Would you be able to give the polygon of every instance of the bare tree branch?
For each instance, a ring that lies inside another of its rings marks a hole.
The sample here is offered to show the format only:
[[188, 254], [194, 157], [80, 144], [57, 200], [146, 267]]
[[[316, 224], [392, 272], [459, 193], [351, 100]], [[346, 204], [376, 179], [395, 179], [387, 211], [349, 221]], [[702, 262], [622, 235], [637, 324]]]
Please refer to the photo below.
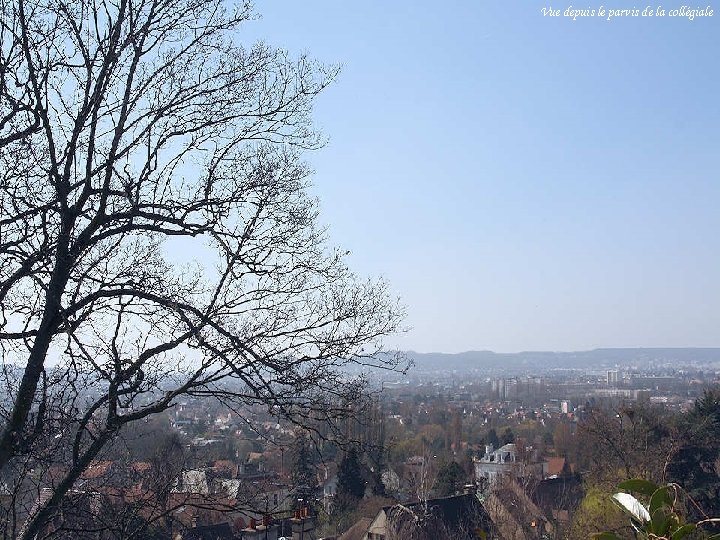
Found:
[[346, 268], [342, 252], [328, 248], [323, 230], [318, 227], [316, 201], [307, 194], [309, 170], [302, 160], [304, 151], [321, 147], [324, 140], [311, 127], [313, 99], [335, 78], [338, 70], [260, 43], [247, 47], [235, 43], [242, 24], [254, 16], [248, 3], [232, 6], [220, 0], [121, 0], [110, 2], [25, 0], [0, 0], [0, 345], [9, 395], [0, 412], [0, 471], [23, 470], [21, 465], [48, 458], [60, 446], [70, 468], [27, 522], [20, 537], [31, 539], [55, 513], [83, 470], [124, 425], [167, 409], [182, 395], [219, 397], [227, 403], [268, 405], [277, 414], [299, 423], [346, 414], [365, 383], [342, 370], [350, 364], [398, 367], [396, 356], [377, 356], [383, 337], [397, 330], [403, 313], [382, 282], [360, 281]]

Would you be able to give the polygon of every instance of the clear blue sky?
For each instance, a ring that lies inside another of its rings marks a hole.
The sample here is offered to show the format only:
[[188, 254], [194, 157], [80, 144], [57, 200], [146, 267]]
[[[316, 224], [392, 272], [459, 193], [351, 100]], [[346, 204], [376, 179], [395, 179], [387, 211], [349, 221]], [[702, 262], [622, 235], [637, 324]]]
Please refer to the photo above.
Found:
[[[315, 119], [330, 141], [325, 149], [307, 156], [316, 171], [313, 180], [333, 242], [353, 251], [349, 262], [358, 273], [386, 277], [408, 307], [410, 332], [390, 343], [405, 349], [452, 352], [472, 349], [517, 350], [575, 350], [606, 346], [720, 346], [720, 12], [707, 19], [651, 18], [567, 20], [543, 18], [540, 9], [549, 4], [528, 0], [430, 2], [306, 0], [294, 2], [265, 0], [255, 4], [263, 19], [247, 25], [245, 36], [345, 66], [339, 79], [318, 101]], [[575, 7], [644, 8], [646, 4], [607, 0]], [[663, 2], [664, 9], [679, 7], [683, 2]], [[571, 2], [551, 5], [564, 10]]]

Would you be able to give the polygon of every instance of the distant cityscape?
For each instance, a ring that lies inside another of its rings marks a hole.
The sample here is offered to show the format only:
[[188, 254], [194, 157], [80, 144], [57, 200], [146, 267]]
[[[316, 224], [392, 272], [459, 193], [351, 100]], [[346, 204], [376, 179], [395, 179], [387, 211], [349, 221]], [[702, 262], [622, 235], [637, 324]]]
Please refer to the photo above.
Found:
[[[333, 442], [329, 425], [299, 427], [277, 417], [265, 406], [227, 408], [213, 399], [182, 399], [165, 413], [131, 430], [100, 459], [93, 462], [82, 474], [72, 499], [76, 508], [86, 505], [91, 515], [94, 497], [128, 500], [130, 493], [159, 514], [173, 517], [167, 524], [174, 537], [213, 540], [220, 538], [359, 538], [376, 540], [386, 538], [390, 508], [397, 503], [436, 499], [442, 511], [467, 513], [465, 526], [498, 538], [524, 538], [568, 536], [586, 490], [582, 483], [593, 466], [580, 441], [583, 428], [601, 410], [620, 425], [635, 410], [659, 411], [660, 417], [689, 414], [706, 390], [720, 385], [720, 349], [703, 349], [695, 356], [692, 349], [630, 350], [580, 353], [528, 353], [501, 356], [505, 363], [473, 364], [473, 353], [441, 356], [407, 353], [414, 364], [406, 373], [370, 372], [371, 400], [339, 425], [343, 440], [354, 441], [357, 463], [348, 464], [348, 448]], [[38, 475], [41, 499], [64, 466], [60, 459]], [[349, 468], [360, 483], [359, 492], [349, 496], [343, 470]], [[30, 498], [24, 503], [30, 513], [38, 503]], [[158, 506], [159, 482], [166, 492]], [[515, 373], [499, 377], [499, 370]], [[573, 358], [565, 368], [558, 365]]]

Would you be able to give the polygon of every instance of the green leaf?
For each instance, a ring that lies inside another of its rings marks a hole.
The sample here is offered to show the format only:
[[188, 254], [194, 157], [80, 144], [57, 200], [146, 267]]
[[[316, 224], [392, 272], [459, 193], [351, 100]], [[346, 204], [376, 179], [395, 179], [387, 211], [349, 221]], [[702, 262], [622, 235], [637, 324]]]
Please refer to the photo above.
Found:
[[696, 525], [694, 523], [690, 523], [683, 526], [677, 529], [671, 536], [671, 540], [679, 540], [696, 529]]
[[671, 497], [669, 491], [669, 486], [665, 486], [659, 488], [652, 494], [649, 505], [649, 512], [652, 514], [661, 507], [666, 506], [672, 508], [673, 499]]
[[622, 538], [612, 533], [608, 532], [600, 532], [602, 533], [597, 533], [592, 535], [593, 540], [623, 540]]
[[632, 479], [623, 482], [618, 485], [620, 489], [641, 494], [650, 497], [658, 490], [658, 486], [652, 482], [642, 479]]
[[657, 537], [665, 537], [667, 532], [668, 532], [671, 521], [672, 515], [667, 508], [659, 507], [652, 515], [652, 519], [649, 525], [650, 532], [654, 533]]

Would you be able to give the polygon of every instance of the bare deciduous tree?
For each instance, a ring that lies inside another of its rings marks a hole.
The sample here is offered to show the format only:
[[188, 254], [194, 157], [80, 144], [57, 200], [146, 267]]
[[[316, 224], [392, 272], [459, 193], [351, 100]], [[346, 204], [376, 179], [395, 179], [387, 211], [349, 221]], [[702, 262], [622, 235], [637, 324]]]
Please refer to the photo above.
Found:
[[383, 336], [397, 330], [402, 311], [388, 297], [383, 283], [357, 280], [344, 264], [343, 253], [328, 248], [316, 221], [316, 205], [306, 192], [308, 173], [301, 152], [323, 145], [310, 123], [311, 103], [337, 72], [260, 43], [247, 49], [235, 43], [242, 24], [252, 18], [250, 5], [230, 6], [221, 0], [0, 0], [0, 349], [4, 364], [0, 470], [16, 482], [34, 461], [64, 459], [70, 466], [25, 522], [21, 537], [32, 538], [45, 524], [83, 471], [125, 424], [171, 407], [179, 395], [216, 396], [234, 404], [265, 404], [277, 414], [295, 420], [342, 414], [363, 385], [340, 372], [349, 363], [377, 363], [393, 368], [395, 358], [375, 356]]
[[582, 450], [582, 457], [589, 465], [586, 481], [612, 488], [623, 478], [643, 478], [661, 481], [665, 480], [667, 463], [672, 460], [678, 448], [678, 435], [667, 412], [645, 404], [637, 403], [632, 406], [625, 406], [610, 410], [595, 409], [578, 425], [578, 445]]
[[455, 497], [433, 500], [428, 503], [423, 503], [408, 505], [399, 504], [386, 509], [386, 530], [385, 539], [390, 540], [467, 540], [487, 536], [490, 526], [490, 520], [488, 515], [474, 495]]

